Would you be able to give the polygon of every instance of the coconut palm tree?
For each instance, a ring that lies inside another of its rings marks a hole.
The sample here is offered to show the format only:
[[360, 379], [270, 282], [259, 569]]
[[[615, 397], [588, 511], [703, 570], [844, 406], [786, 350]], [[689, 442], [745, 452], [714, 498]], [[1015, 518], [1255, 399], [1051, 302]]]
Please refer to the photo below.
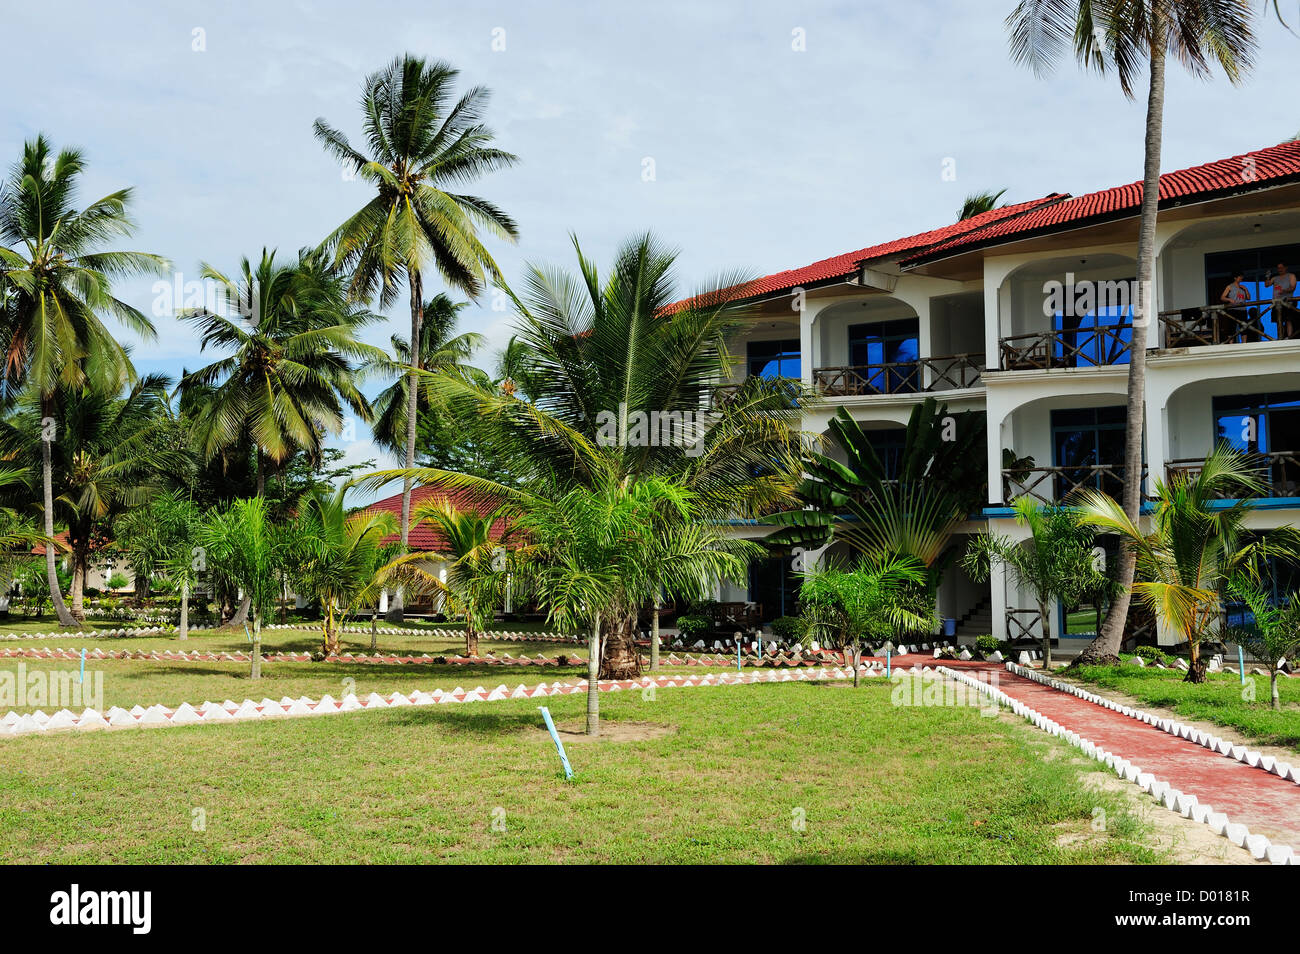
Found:
[[[490, 93], [476, 86], [453, 98], [459, 72], [443, 61], [429, 61], [407, 54], [365, 78], [362, 95], [363, 126], [368, 154], [352, 146], [343, 133], [319, 118], [312, 128], [324, 148], [350, 171], [375, 187], [375, 196], [324, 240], [338, 262], [352, 269], [351, 291], [355, 300], [371, 300], [377, 292], [381, 309], [394, 303], [403, 277], [408, 285], [411, 314], [410, 342], [422, 342], [424, 277], [435, 269], [452, 288], [475, 297], [487, 281], [499, 280], [499, 269], [480, 238], [480, 231], [512, 241], [518, 236], [515, 221], [486, 199], [450, 190], [514, 163], [517, 157], [492, 145], [494, 134], [482, 121]], [[409, 371], [405, 466], [415, 466], [419, 353]], [[404, 549], [409, 539], [411, 480], [403, 483], [401, 538]]]
[[[48, 141], [42, 135], [24, 144], [23, 155], [0, 188], [0, 300], [4, 300], [5, 324], [0, 330], [0, 381], [6, 394], [23, 385], [37, 392], [44, 426], [41, 433], [44, 532], [47, 539], [55, 536], [51, 457], [61, 424], [55, 415], [54, 398], [58, 388], [80, 388], [92, 383], [104, 392], [109, 384], [135, 378], [127, 353], [102, 320], [109, 316], [146, 340], [155, 337], [153, 325], [143, 313], [113, 296], [113, 280], [167, 270], [168, 262], [157, 255], [104, 248], [109, 242], [130, 236], [135, 227], [126, 213], [132, 197], [131, 189], [118, 190], [77, 210], [77, 190], [86, 165], [81, 151], [67, 148], [54, 155]], [[79, 626], [66, 606], [58, 583], [53, 547], [46, 547], [46, 568], [53, 607], [61, 626]]]
[[894, 638], [900, 632], [930, 631], [938, 623], [934, 605], [925, 592], [926, 567], [913, 557], [888, 554], [861, 557], [857, 565], [849, 569], [834, 567], [815, 569], [804, 577], [799, 590], [799, 601], [811, 634], [820, 636], [823, 643], [840, 647], [853, 668], [853, 686], [859, 686], [862, 644], [865, 640]]
[[702, 519], [697, 496], [679, 482], [657, 477], [619, 480], [607, 478], [593, 486], [553, 487], [550, 493], [518, 492], [511, 502], [519, 511], [517, 525], [524, 543], [517, 552], [522, 584], [549, 610], [550, 621], [563, 631], [589, 633], [587, 734], [599, 735], [599, 693], [595, 689], [601, 675], [602, 639], [622, 636], [629, 645], [639, 609], [663, 586], [687, 596], [701, 595], [718, 579], [740, 577], [750, 557], [764, 552], [756, 543], [726, 538], [717, 525]]
[[264, 250], [256, 265], [244, 257], [237, 277], [231, 277], [204, 263], [201, 276], [217, 284], [225, 301], [216, 309], [189, 309], [179, 316], [198, 330], [201, 350], [213, 349], [226, 354], [201, 369], [183, 374], [180, 386], [193, 417], [198, 447], [205, 462], [250, 444], [257, 458], [257, 495], [264, 494], [268, 467], [282, 465], [296, 450], [304, 450], [313, 461], [320, 458], [325, 434], [341, 432], [347, 407], [365, 422], [373, 416], [371, 406], [357, 385], [360, 362], [384, 360], [384, 351], [359, 341], [357, 334], [380, 317], [349, 302], [343, 277], [331, 271], [318, 253], [305, 251], [291, 264], [276, 263], [276, 252]]
[[[441, 376], [435, 385], [457, 414], [480, 420], [489, 459], [509, 461], [510, 480], [493, 480], [431, 467], [407, 472], [411, 479], [498, 494], [503, 486], [546, 484], [561, 487], [598, 487], [603, 481], [659, 476], [689, 487], [705, 520], [752, 518], [794, 504], [805, 435], [799, 430], [800, 407], [811, 399], [796, 382], [750, 377], [723, 401], [716, 387], [733, 376], [733, 358], [726, 345], [744, 329], [749, 311], [727, 292], [741, 280], [735, 275], [678, 304], [673, 273], [676, 254], [648, 234], [632, 238], [620, 249], [609, 275], [603, 277], [575, 240], [578, 274], [530, 265], [516, 306], [518, 315], [507, 371], [509, 387]], [[623, 679], [638, 668], [629, 633], [618, 631], [606, 640], [606, 674]]]
[[1150, 532], [1143, 532], [1117, 501], [1097, 489], [1080, 490], [1072, 501], [1084, 522], [1100, 530], [1118, 534], [1134, 556], [1139, 576], [1132, 594], [1152, 609], [1157, 619], [1188, 644], [1191, 662], [1186, 681], [1204, 682], [1206, 668], [1200, 657], [1200, 643], [1219, 630], [1224, 589], [1235, 580], [1257, 578], [1260, 566], [1271, 557], [1300, 560], [1300, 534], [1289, 525], [1262, 533], [1247, 533], [1245, 523], [1255, 504], [1249, 497], [1265, 492], [1256, 463], [1225, 443], [1209, 455], [1197, 474], [1177, 473], [1166, 483], [1158, 481]]
[[349, 514], [345, 502], [350, 485], [344, 482], [330, 495], [315, 490], [304, 498], [303, 507], [292, 529], [292, 558], [289, 562], [288, 574], [298, 592], [319, 600], [323, 615], [323, 653], [328, 656], [339, 653], [338, 617], [353, 612], [359, 601], [373, 593], [384, 553], [384, 539], [397, 531], [392, 515], [385, 511], [361, 511]]
[[1254, 621], [1249, 625], [1229, 630], [1225, 633], [1225, 638], [1246, 647], [1252, 655], [1268, 664], [1269, 669], [1271, 709], [1281, 710], [1277, 679], [1280, 667], [1289, 657], [1292, 661], [1300, 650], [1300, 593], [1290, 593], [1281, 603], [1273, 603], [1271, 596], [1259, 582], [1246, 579], [1236, 579], [1229, 586], [1229, 592], [1244, 602], [1251, 612]]
[[958, 222], [995, 209], [999, 200], [1006, 194], [1006, 188], [995, 191], [989, 190], [968, 195], [959, 211]]
[[[1166, 67], [1169, 56], [1181, 62], [1197, 77], [1208, 77], [1216, 64], [1235, 85], [1251, 67], [1256, 43], [1251, 24], [1254, 14], [1250, 0], [1022, 0], [1006, 20], [1013, 59], [1031, 66], [1040, 75], [1049, 71], [1066, 48], [1071, 48], [1082, 67], [1116, 75], [1126, 98], [1134, 98], [1145, 78], [1147, 100], [1142, 200], [1136, 254], [1139, 295], [1132, 331], [1127, 396], [1123, 505], [1130, 521], [1136, 525], [1141, 504], [1147, 336], [1155, 299], [1153, 285]], [[1126, 550], [1119, 561], [1118, 578], [1123, 588], [1113, 603], [1098, 636], [1080, 656], [1089, 662], [1116, 661], [1126, 620], [1135, 568], [1133, 554]]]
[[413, 592], [434, 594], [441, 598], [443, 607], [452, 614], [463, 614], [466, 622], [466, 655], [472, 658], [479, 655], [479, 639], [493, 619], [497, 608], [503, 605], [510, 578], [511, 559], [509, 548], [515, 532], [509, 518], [514, 508], [459, 509], [447, 496], [421, 503], [414, 511], [412, 526], [428, 523], [438, 532], [445, 544], [438, 551], [418, 551], [402, 554], [384, 566], [379, 573], [381, 579], [399, 581]]
[[[66, 528], [72, 572], [71, 616], [79, 622], [84, 621], [84, 590], [93, 555], [111, 542], [111, 526], [116, 519], [133, 508], [143, 506], [187, 472], [189, 460], [184, 447], [177, 442], [168, 404], [169, 378], [151, 374], [135, 382], [121, 398], [89, 387], [60, 387], [48, 398], [30, 386], [0, 425], [0, 455], [27, 467], [34, 483], [48, 456], [54, 510]], [[62, 424], [61, 438], [45, 448], [40, 438], [46, 416], [52, 412]]]
[[[419, 361], [412, 360], [408, 339], [395, 335], [391, 337], [392, 356], [367, 364], [367, 374], [398, 375], [396, 380], [375, 398], [372, 431], [377, 445], [396, 454], [405, 447], [407, 431], [406, 421], [409, 408], [410, 368], [416, 364], [421, 370], [421, 385], [433, 374], [451, 374], [466, 375], [476, 371], [467, 363], [475, 350], [483, 344], [483, 337], [476, 333], [455, 334], [459, 313], [469, 303], [453, 301], [447, 294], [440, 293], [424, 304]], [[421, 386], [417, 398], [417, 424], [429, 415], [433, 396], [428, 388]]]
[[982, 531], [970, 542], [962, 565], [973, 581], [982, 583], [990, 578], [992, 565], [1002, 565], [1013, 579], [1031, 590], [1038, 606], [1041, 626], [1044, 668], [1052, 667], [1049, 606], [1054, 598], [1067, 606], [1103, 589], [1106, 581], [1104, 573], [1095, 566], [1093, 557], [1094, 529], [1082, 521], [1072, 509], [1065, 507], [1040, 507], [1031, 497], [1023, 496], [1012, 503], [1016, 522], [1029, 530], [1029, 539], [1021, 540]]
[[209, 511], [199, 532], [200, 542], [206, 552], [210, 568], [225, 575], [244, 592], [249, 600], [252, 622], [250, 664], [250, 678], [261, 679], [261, 649], [263, 620], [271, 613], [280, 594], [280, 575], [290, 554], [289, 537], [270, 520], [266, 501], [261, 497], [236, 499], [227, 509]]

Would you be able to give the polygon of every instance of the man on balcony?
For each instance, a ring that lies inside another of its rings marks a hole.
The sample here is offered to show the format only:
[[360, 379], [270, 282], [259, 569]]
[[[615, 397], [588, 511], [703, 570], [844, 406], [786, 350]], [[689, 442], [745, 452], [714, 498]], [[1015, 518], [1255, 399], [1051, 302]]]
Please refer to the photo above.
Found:
[[1289, 339], [1295, 337], [1295, 320], [1297, 313], [1293, 303], [1296, 287], [1296, 276], [1290, 272], [1284, 263], [1279, 263], [1276, 276], [1271, 271], [1265, 275], [1265, 283], [1272, 291], [1274, 316], [1279, 330], [1279, 337]]

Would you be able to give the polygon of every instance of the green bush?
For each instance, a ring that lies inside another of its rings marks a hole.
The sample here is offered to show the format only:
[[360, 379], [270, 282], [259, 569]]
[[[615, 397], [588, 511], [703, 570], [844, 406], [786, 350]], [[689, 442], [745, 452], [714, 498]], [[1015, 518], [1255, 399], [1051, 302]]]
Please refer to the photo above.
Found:
[[1128, 656], [1135, 655], [1141, 657], [1145, 662], [1152, 663], [1157, 661], [1166, 666], [1172, 666], [1175, 661], [1174, 657], [1158, 647], [1154, 646], [1139, 646]]
[[784, 642], [801, 642], [808, 631], [808, 623], [800, 616], [782, 616], [771, 621], [770, 628], [774, 638]]
[[987, 634], [976, 637], [975, 647], [978, 652], [983, 655], [988, 655], [1001, 649], [1001, 641], [992, 635]]
[[118, 590], [127, 586], [129, 582], [123, 574], [115, 572], [109, 577], [106, 585], [109, 590]]
[[713, 627], [713, 621], [709, 616], [694, 614], [681, 615], [677, 620], [677, 627], [682, 638], [693, 641], [703, 638], [709, 634]]

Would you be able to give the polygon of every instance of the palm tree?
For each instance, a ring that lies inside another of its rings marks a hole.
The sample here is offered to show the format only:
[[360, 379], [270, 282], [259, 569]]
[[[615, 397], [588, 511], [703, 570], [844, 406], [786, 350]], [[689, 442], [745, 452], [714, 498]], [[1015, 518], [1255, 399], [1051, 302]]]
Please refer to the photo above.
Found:
[[985, 498], [981, 452], [985, 442], [984, 414], [970, 411], [950, 416], [947, 407], [928, 397], [911, 411], [896, 472], [889, 471], [858, 422], [842, 408], [827, 425], [833, 441], [845, 457], [845, 463], [824, 454], [808, 453], [804, 466], [806, 478], [798, 488], [804, 508], [772, 515], [768, 520], [783, 527], [767, 539], [774, 544], [818, 549], [840, 540], [863, 556], [897, 555], [914, 557], [926, 568], [927, 590], [934, 595], [946, 566], [956, 554], [948, 548], [956, 528]]
[[[1131, 337], [1127, 400], [1123, 503], [1130, 522], [1136, 524], [1141, 504], [1147, 331], [1155, 302], [1154, 283], [1155, 246], [1167, 57], [1173, 56], [1198, 77], [1208, 77], [1216, 64], [1235, 85], [1251, 67], [1255, 43], [1251, 25], [1253, 13], [1249, 0], [1022, 0], [1007, 19], [1013, 60], [1029, 64], [1040, 75], [1048, 72], [1066, 47], [1071, 47], [1081, 65], [1104, 74], [1114, 71], [1126, 97], [1133, 99], [1145, 71], [1147, 83], [1147, 103], [1142, 203], [1136, 254], [1139, 295]], [[1134, 554], [1126, 549], [1119, 560], [1118, 579], [1123, 589], [1112, 603], [1100, 633], [1080, 656], [1088, 662], [1116, 661], [1126, 621], [1135, 571]]]
[[1005, 194], [1007, 190], [1005, 188], [995, 192], [991, 190], [971, 194], [967, 196], [959, 212], [958, 221], [963, 221], [996, 208], [999, 201]]
[[602, 638], [623, 637], [629, 644], [639, 608], [652, 598], [660, 585], [688, 596], [703, 594], [717, 579], [739, 577], [750, 557], [764, 551], [756, 543], [726, 538], [716, 525], [701, 519], [697, 496], [680, 483], [658, 477], [618, 480], [607, 478], [596, 486], [554, 487], [551, 493], [518, 493], [512, 502], [519, 510], [518, 526], [525, 543], [517, 552], [523, 585], [549, 610], [550, 621], [564, 631], [589, 632], [587, 735], [599, 735], [599, 695], [597, 687], [601, 674]]
[[[25, 464], [33, 478], [48, 458], [54, 506], [66, 528], [72, 567], [71, 616], [79, 622], [84, 621], [84, 590], [92, 556], [111, 542], [110, 529], [115, 519], [133, 508], [143, 506], [185, 473], [189, 462], [183, 448], [176, 443], [168, 403], [169, 378], [151, 374], [139, 380], [120, 398], [89, 387], [59, 387], [49, 398], [30, 387], [0, 426], [0, 455]], [[46, 449], [40, 439], [44, 417], [52, 411], [62, 423], [62, 437]]]
[[989, 579], [993, 564], [1001, 564], [1015, 580], [1031, 589], [1038, 606], [1042, 635], [1044, 668], [1051, 668], [1051, 629], [1049, 608], [1054, 597], [1066, 606], [1075, 603], [1086, 595], [1100, 591], [1105, 583], [1105, 575], [1095, 567], [1093, 557], [1094, 530], [1067, 507], [1040, 508], [1032, 498], [1023, 495], [1013, 503], [1016, 522], [1030, 531], [1029, 540], [1017, 540], [983, 531], [972, 540], [963, 561], [963, 566], [972, 579], [981, 583]]
[[[479, 236], [480, 229], [511, 242], [518, 236], [515, 222], [501, 210], [483, 198], [447, 190], [513, 164], [518, 157], [493, 146], [493, 133], [482, 120], [490, 93], [482, 87], [472, 87], [453, 102], [453, 87], [460, 73], [442, 61], [429, 61], [407, 54], [365, 78], [362, 95], [363, 125], [369, 156], [353, 147], [343, 133], [317, 118], [313, 131], [327, 152], [376, 188], [376, 195], [326, 239], [325, 246], [334, 250], [337, 262], [352, 269], [351, 293], [356, 300], [370, 300], [378, 293], [381, 309], [394, 303], [402, 277], [408, 284], [411, 312], [410, 342], [423, 342], [423, 283], [425, 272], [435, 268], [451, 287], [475, 297], [487, 281], [499, 279], [499, 269]], [[415, 467], [419, 353], [409, 372], [405, 467]], [[403, 549], [409, 543], [411, 479], [403, 483], [401, 538]]]
[[299, 592], [319, 600], [323, 613], [323, 653], [328, 656], [339, 653], [339, 633], [336, 614], [346, 614], [354, 610], [359, 601], [372, 593], [384, 552], [384, 539], [397, 530], [392, 515], [385, 511], [365, 511], [349, 514], [344, 501], [350, 485], [344, 482], [330, 495], [315, 490], [305, 498], [303, 508], [292, 530], [293, 556], [288, 572]]
[[[101, 319], [109, 315], [146, 340], [156, 336], [148, 317], [112, 295], [114, 279], [166, 271], [169, 263], [159, 256], [134, 251], [104, 250], [105, 243], [131, 235], [134, 227], [126, 212], [132, 197], [130, 188], [116, 191], [78, 210], [75, 206], [78, 185], [85, 166], [81, 151], [66, 148], [53, 157], [48, 140], [40, 136], [25, 143], [22, 157], [0, 189], [0, 299], [5, 302], [6, 324], [0, 331], [0, 381], [6, 394], [24, 384], [35, 389], [40, 401], [44, 532], [48, 539], [54, 536], [54, 504], [52, 484], [52, 444], [59, 439], [53, 401], [57, 388], [80, 388], [92, 383], [101, 386], [135, 377], [125, 348], [112, 335]], [[66, 606], [58, 583], [53, 547], [46, 546], [46, 570], [54, 609], [61, 626], [79, 626]]]
[[[728, 291], [739, 279], [727, 278], [683, 303], [675, 304], [673, 269], [677, 255], [648, 234], [631, 238], [619, 251], [610, 274], [603, 278], [575, 240], [578, 274], [530, 265], [521, 295], [514, 298], [519, 315], [501, 386], [440, 376], [435, 386], [458, 415], [479, 420], [489, 459], [509, 462], [509, 479], [494, 480], [434, 467], [386, 474], [454, 487], [468, 487], [504, 500], [513, 486], [597, 487], [606, 481], [657, 476], [682, 483], [692, 492], [704, 520], [750, 519], [794, 504], [805, 435], [799, 430], [800, 406], [812, 399], [795, 382], [751, 377], [723, 402], [715, 400], [717, 385], [732, 377], [733, 359], [726, 345], [745, 329], [749, 309], [734, 302]], [[622, 679], [640, 669], [629, 633], [618, 631], [605, 640], [607, 675]]]
[[883, 554], [863, 558], [851, 570], [833, 567], [813, 570], [801, 582], [799, 599], [810, 634], [821, 634], [823, 642], [840, 647], [853, 668], [853, 686], [859, 685], [862, 643], [866, 640], [891, 638], [901, 632], [931, 631], [937, 621], [933, 603], [925, 593], [926, 567], [913, 557]]
[[1300, 650], [1300, 594], [1291, 592], [1281, 604], [1274, 604], [1260, 583], [1238, 578], [1229, 585], [1229, 591], [1246, 604], [1254, 618], [1252, 625], [1230, 630], [1226, 633], [1227, 639], [1243, 645], [1257, 658], [1267, 663], [1269, 668], [1271, 709], [1281, 710], [1277, 681], [1280, 665]]
[[[436, 529], [446, 544], [442, 550], [402, 554], [381, 568], [380, 578], [399, 580], [416, 592], [437, 594], [451, 614], [464, 614], [466, 622], [466, 655], [472, 658], [479, 655], [479, 636], [484, 633], [504, 599], [510, 576], [509, 546], [514, 535], [509, 519], [511, 508], [497, 508], [482, 512], [458, 509], [446, 496], [418, 505], [413, 515], [413, 527], [426, 522]], [[439, 563], [445, 566], [445, 579], [432, 568]]]
[[126, 563], [130, 565], [138, 583], [142, 578], [146, 581], [155, 574], [161, 575], [179, 587], [180, 600], [177, 638], [182, 641], [188, 639], [190, 595], [206, 562], [198, 540], [203, 518], [198, 509], [183, 492], [176, 490], [149, 500], [147, 504], [125, 511], [113, 525], [113, 538]]
[[206, 552], [211, 569], [224, 574], [247, 595], [253, 622], [250, 678], [261, 679], [261, 636], [263, 620], [273, 609], [280, 592], [280, 574], [289, 554], [288, 539], [284, 533], [270, 521], [266, 501], [261, 497], [237, 499], [225, 511], [213, 510], [206, 516], [198, 537]]
[[315, 252], [301, 252], [295, 264], [276, 264], [274, 251], [264, 250], [256, 266], [246, 257], [235, 279], [204, 263], [202, 277], [217, 284], [225, 299], [226, 308], [186, 310], [180, 317], [194, 325], [200, 334], [200, 348], [226, 352], [225, 356], [196, 371], [184, 373], [180, 385], [192, 414], [200, 451], [205, 462], [251, 444], [257, 459], [257, 495], [264, 495], [268, 465], [282, 465], [296, 450], [304, 450], [313, 461], [320, 458], [324, 435], [343, 429], [345, 406], [366, 422], [373, 416], [370, 404], [357, 386], [358, 362], [383, 360], [382, 350], [358, 341], [357, 334], [380, 317], [348, 302], [343, 278], [329, 270]]
[[[367, 373], [398, 374], [398, 378], [375, 398], [372, 430], [376, 445], [395, 453], [405, 447], [409, 406], [410, 368], [416, 364], [421, 370], [421, 385], [433, 374], [471, 374], [475, 370], [468, 365], [469, 358], [484, 340], [478, 333], [455, 334], [459, 313], [468, 303], [454, 301], [443, 292], [424, 303], [419, 360], [412, 360], [408, 339], [395, 335], [391, 337], [392, 357], [372, 362], [366, 368]], [[417, 397], [417, 425], [429, 415], [433, 396], [428, 387], [420, 387]]]
[[1217, 630], [1221, 617], [1223, 590], [1235, 580], [1257, 578], [1261, 564], [1269, 558], [1300, 559], [1300, 533], [1287, 525], [1264, 533], [1248, 534], [1244, 525], [1255, 504], [1249, 498], [1264, 491], [1256, 463], [1227, 444], [1215, 448], [1196, 475], [1175, 474], [1168, 483], [1156, 482], [1156, 508], [1151, 518], [1151, 533], [1143, 532], [1119, 503], [1098, 489], [1079, 490], [1075, 500], [1083, 521], [1102, 531], [1118, 533], [1134, 556], [1140, 578], [1133, 586], [1133, 595], [1146, 604], [1163, 623], [1188, 644], [1191, 662], [1186, 681], [1204, 682], [1206, 668], [1200, 657], [1200, 644]]

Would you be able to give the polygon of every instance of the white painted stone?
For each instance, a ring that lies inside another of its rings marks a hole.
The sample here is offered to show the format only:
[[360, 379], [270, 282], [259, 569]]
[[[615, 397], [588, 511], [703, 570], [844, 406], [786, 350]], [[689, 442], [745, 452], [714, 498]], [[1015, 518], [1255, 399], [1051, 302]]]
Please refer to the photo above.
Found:
[[1243, 847], [1250, 834], [1246, 826], [1238, 823], [1228, 823], [1225, 827], [1223, 834], [1228, 840], [1239, 847]]
[[1244, 846], [1250, 853], [1253, 858], [1257, 860], [1264, 860], [1270, 842], [1265, 836], [1257, 834], [1248, 834], [1245, 839]]
[[1265, 857], [1268, 862], [1275, 865], [1286, 864], [1294, 855], [1293, 847], [1285, 845], [1269, 844], [1265, 851]]
[[1191, 806], [1189, 817], [1195, 822], [1199, 824], [1206, 824], [1213, 813], [1212, 805], [1196, 803]]
[[201, 721], [199, 714], [187, 703], [183, 703], [173, 711], [170, 722], [173, 724], [188, 724]]

